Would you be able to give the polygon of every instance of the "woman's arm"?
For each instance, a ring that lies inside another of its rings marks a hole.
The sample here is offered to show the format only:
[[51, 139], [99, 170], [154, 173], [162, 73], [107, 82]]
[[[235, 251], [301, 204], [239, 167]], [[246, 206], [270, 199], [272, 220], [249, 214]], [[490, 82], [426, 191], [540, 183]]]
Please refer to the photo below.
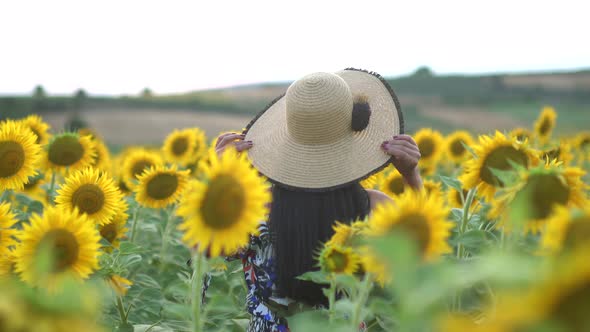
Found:
[[392, 163], [398, 170], [403, 177], [406, 183], [411, 187], [418, 190], [422, 188], [422, 181], [418, 167], [418, 163], [421, 156], [418, 146], [411, 136], [407, 135], [396, 135], [390, 140], [383, 142], [381, 146], [384, 151], [393, 157]]

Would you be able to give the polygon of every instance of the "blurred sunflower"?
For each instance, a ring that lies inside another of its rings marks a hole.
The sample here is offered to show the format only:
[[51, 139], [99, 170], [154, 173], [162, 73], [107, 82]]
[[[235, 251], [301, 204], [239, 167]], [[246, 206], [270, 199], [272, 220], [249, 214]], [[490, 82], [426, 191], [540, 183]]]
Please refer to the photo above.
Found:
[[338, 245], [341, 246], [351, 246], [355, 236], [358, 236], [364, 234], [368, 227], [368, 223], [364, 221], [356, 221], [351, 224], [347, 224], [338, 222], [337, 221], [333, 227], [334, 233], [330, 239], [330, 240], [326, 242], [326, 246]]
[[423, 181], [423, 189], [427, 195], [431, 195], [442, 196], [442, 184], [439, 182], [430, 179], [426, 179], [424, 180]]
[[80, 136], [75, 133], [63, 133], [53, 137], [47, 147], [47, 151], [46, 162], [47, 168], [62, 172], [69, 171], [76, 171], [91, 166], [96, 154], [96, 145], [90, 136]]
[[424, 128], [415, 133], [414, 138], [417, 144], [421, 154], [420, 163], [426, 166], [435, 166], [441, 157], [444, 150], [444, 140], [442, 135], [437, 131], [433, 130], [429, 128]]
[[41, 156], [41, 146], [35, 143], [36, 138], [34, 134], [22, 124], [9, 120], [0, 122], [0, 191], [11, 189], [19, 190], [23, 188], [29, 177], [34, 176]]
[[575, 148], [586, 151], [590, 150], [590, 132], [588, 131], [587, 131], [577, 134], [574, 140], [575, 144]]
[[393, 168], [383, 179], [379, 187], [381, 191], [388, 195], [388, 196], [393, 197], [400, 195], [404, 192], [406, 188], [406, 184], [404, 179], [397, 169]]
[[72, 173], [66, 178], [65, 182], [57, 191], [58, 195], [55, 199], [56, 205], [69, 211], [76, 209], [80, 213], [85, 215], [96, 224], [103, 225], [109, 222], [121, 208], [121, 204], [123, 197], [110, 177], [105, 173], [93, 168], [86, 168], [86, 169]]
[[518, 141], [514, 138], [509, 138], [497, 131], [493, 137], [485, 135], [479, 137], [479, 143], [472, 148], [478, 157], [467, 161], [465, 165], [464, 172], [458, 179], [464, 184], [465, 189], [470, 189], [478, 186], [478, 193], [488, 201], [491, 201], [497, 189], [504, 186], [503, 182], [491, 171], [494, 169], [505, 171], [512, 170], [511, 162], [527, 167], [538, 164], [538, 153], [531, 149], [523, 142]]
[[11, 204], [4, 202], [0, 202], [0, 255], [7, 254], [9, 248], [17, 244], [14, 238], [17, 232], [14, 226], [17, 222], [17, 218], [16, 214], [11, 211]]
[[532, 134], [529, 129], [519, 127], [514, 129], [509, 133], [509, 136], [521, 142], [524, 142], [530, 140], [532, 136]]
[[325, 245], [319, 256], [319, 264], [322, 270], [329, 273], [338, 273], [352, 275], [358, 270], [360, 263], [360, 259], [359, 255], [355, 253], [351, 247], [346, 247], [338, 245]]
[[382, 288], [384, 285], [392, 280], [389, 264], [386, 259], [384, 260], [377, 256], [369, 246], [360, 246], [359, 249], [360, 265], [361, 263], [360, 270], [363, 272], [369, 273]]
[[556, 160], [563, 163], [565, 165], [569, 165], [574, 157], [571, 151], [571, 147], [569, 143], [565, 141], [560, 141], [559, 145], [548, 148], [541, 152], [541, 156], [540, 156], [543, 160], [548, 161]]
[[164, 140], [163, 151], [168, 161], [184, 166], [185, 166], [198, 160], [203, 155], [207, 148], [207, 144], [205, 135], [203, 131], [197, 128], [188, 128], [190, 129], [175, 130]]
[[445, 142], [446, 154], [452, 162], [459, 163], [467, 159], [471, 156], [469, 152], [465, 147], [466, 146], [471, 147], [474, 142], [472, 136], [466, 131], [456, 131], [447, 136]]
[[452, 251], [447, 242], [453, 224], [446, 220], [450, 212], [444, 205], [442, 197], [434, 195], [430, 197], [423, 192], [409, 191], [397, 197], [393, 203], [381, 204], [376, 207], [369, 219], [369, 227], [368, 234], [372, 236], [381, 236], [394, 233], [407, 235], [410, 239], [414, 240], [420, 253], [424, 259], [429, 260], [436, 258], [442, 254]]
[[[463, 189], [460, 191], [454, 188], [448, 187], [446, 195], [447, 203], [450, 207], [455, 208], [463, 208], [467, 197], [468, 191]], [[477, 199], [474, 199], [470, 208], [471, 213], [475, 212], [480, 206], [479, 205]]]
[[152, 167], [139, 176], [138, 180], [139, 182], [135, 189], [137, 202], [144, 206], [152, 208], [162, 208], [172, 204], [176, 203], [188, 185], [190, 170], [178, 171], [176, 164], [169, 167], [159, 166]]
[[128, 206], [123, 200], [121, 207], [110, 221], [98, 227], [99, 232], [102, 238], [106, 240], [110, 245], [102, 248], [107, 252], [111, 252], [113, 248], [119, 248], [120, 244], [120, 240], [126, 238], [126, 234], [128, 231], [126, 224], [130, 216], [127, 214]]
[[557, 115], [553, 107], [549, 106], [544, 106], [538, 118], [535, 123], [534, 127], [534, 131], [536, 136], [539, 140], [542, 145], [548, 142], [551, 136], [553, 130], [555, 126]]
[[159, 153], [142, 148], [131, 148], [123, 155], [122, 178], [127, 188], [131, 190], [136, 186], [138, 177], [146, 170], [153, 166], [157, 166], [165, 164]]
[[202, 163], [202, 180], [193, 182], [180, 202], [177, 214], [185, 219], [178, 228], [184, 232], [183, 240], [188, 246], [193, 247], [197, 246], [200, 251], [210, 249], [211, 256], [216, 256], [222, 253], [230, 253], [247, 244], [249, 240], [249, 234], [256, 233], [259, 222], [265, 219], [268, 212], [267, 204], [271, 199], [268, 183], [259, 176], [257, 172], [246, 159], [245, 154], [239, 154], [233, 149], [227, 149], [220, 158], [214, 152], [209, 158], [210, 164]]
[[580, 178], [586, 173], [579, 168], [565, 167], [554, 161], [550, 163], [519, 172], [519, 178], [514, 186], [506, 188], [504, 193], [495, 201], [490, 212], [490, 218], [499, 218], [501, 224], [509, 230], [518, 225], [507, 224], [510, 218], [510, 207], [521, 208], [526, 215], [524, 220], [517, 220], [524, 223], [524, 229], [533, 233], [537, 233], [544, 229], [548, 218], [553, 213], [555, 206], [576, 207], [583, 207], [587, 202], [585, 191], [587, 187]]
[[360, 182], [361, 186], [366, 189], [376, 189], [377, 186], [382, 182], [384, 177], [385, 171], [380, 171], [380, 172], [373, 174]]
[[29, 177], [28, 182], [24, 184], [24, 188], [20, 191], [24, 193], [30, 197], [41, 202], [46, 202], [47, 194], [45, 190], [41, 187], [46, 181], [46, 176], [42, 174], [38, 174], [35, 176]]
[[105, 143], [99, 139], [95, 139], [94, 141], [96, 145], [96, 154], [93, 159], [91, 166], [99, 169], [104, 171], [108, 171], [111, 167], [112, 164], [109, 150]]
[[541, 242], [544, 249], [550, 252], [555, 253], [564, 251], [568, 252], [587, 244], [590, 239], [590, 210], [587, 206], [582, 210], [571, 210], [562, 206], [557, 206], [551, 216], [547, 221], [545, 230], [542, 235]]
[[133, 284], [131, 281], [118, 275], [112, 274], [114, 275], [107, 276], [105, 279], [107, 283], [115, 293], [119, 296], [125, 296], [127, 293], [129, 289]]
[[34, 213], [30, 219], [30, 224], [23, 224], [23, 230], [16, 235], [19, 243], [14, 252], [16, 271], [22, 280], [32, 285], [54, 289], [64, 277], [73, 277], [80, 280], [87, 278], [94, 270], [98, 269], [99, 243], [100, 237], [94, 226], [85, 215], [51, 206], [46, 206], [42, 216]]
[[40, 145], [44, 145], [48, 143], [50, 135], [49, 135], [48, 131], [50, 127], [47, 123], [43, 122], [42, 118], [37, 115], [30, 115], [20, 121], [27, 127], [32, 131], [36, 138], [35, 143]]

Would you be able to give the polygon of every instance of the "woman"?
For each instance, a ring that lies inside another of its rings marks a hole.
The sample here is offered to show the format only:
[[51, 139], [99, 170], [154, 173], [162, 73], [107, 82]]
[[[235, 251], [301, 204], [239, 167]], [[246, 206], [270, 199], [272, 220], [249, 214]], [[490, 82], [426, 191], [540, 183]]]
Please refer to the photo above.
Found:
[[335, 74], [325, 73], [310, 74], [293, 83], [284, 95], [277, 99], [248, 125], [244, 134], [227, 134], [220, 137], [216, 145], [217, 152], [221, 153], [229, 146], [234, 146], [239, 151], [247, 151], [252, 164], [273, 183], [270, 213], [266, 223], [261, 224], [259, 237], [252, 237], [249, 247], [240, 252], [249, 291], [247, 299], [249, 312], [252, 316], [248, 331], [288, 331], [286, 317], [300, 310], [323, 305], [327, 302], [319, 285], [296, 279], [301, 274], [316, 269], [315, 254], [320, 246], [332, 236], [334, 221], [347, 222], [364, 219], [377, 204], [391, 199], [379, 191], [363, 189], [358, 182], [392, 163], [411, 187], [420, 188], [422, 184], [417, 165], [421, 154], [412, 137], [403, 134], [403, 119], [397, 98], [384, 80], [376, 74], [358, 70], [348, 69]]

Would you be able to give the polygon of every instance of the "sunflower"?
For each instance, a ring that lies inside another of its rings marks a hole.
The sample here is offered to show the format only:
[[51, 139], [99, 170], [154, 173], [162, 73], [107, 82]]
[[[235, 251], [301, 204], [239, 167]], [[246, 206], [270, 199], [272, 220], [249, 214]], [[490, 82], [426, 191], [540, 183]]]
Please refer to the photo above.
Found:
[[137, 183], [137, 178], [146, 170], [153, 166], [163, 165], [164, 161], [159, 153], [142, 148], [130, 148], [124, 155], [122, 161], [122, 173], [121, 175], [126, 187], [132, 190]]
[[17, 244], [14, 238], [16, 231], [13, 226], [17, 223], [17, 216], [11, 210], [11, 205], [8, 203], [0, 202], [0, 255], [7, 255], [9, 248]]
[[92, 166], [93, 167], [106, 171], [112, 166], [109, 150], [105, 143], [98, 139], [94, 139], [96, 146], [96, 154], [93, 159]]
[[428, 166], [432, 165], [436, 165], [442, 155], [444, 146], [444, 140], [442, 135], [437, 131], [433, 130], [429, 128], [423, 128], [416, 133], [414, 138], [418, 146], [421, 156], [420, 163]]
[[16, 248], [14, 254], [16, 265], [16, 271], [22, 280], [32, 285], [43, 286], [53, 289], [62, 278], [73, 277], [80, 280], [88, 278], [91, 273], [98, 268], [99, 244], [100, 236], [92, 223], [88, 220], [86, 216], [77, 212], [46, 206], [42, 216], [35, 214], [30, 218], [30, 224], [24, 224], [23, 230], [18, 233], [17, 238], [20, 243]]
[[203, 155], [207, 148], [206, 138], [204, 132], [197, 128], [189, 128], [191, 129], [175, 130], [166, 138], [162, 149], [168, 161], [185, 166], [198, 160]]
[[139, 184], [135, 187], [136, 195], [136, 199], [138, 203], [147, 207], [156, 208], [162, 208], [177, 202], [180, 196], [186, 188], [189, 180], [189, 170], [182, 171], [178, 171], [176, 165], [168, 167], [160, 166], [152, 167], [139, 176]]
[[529, 129], [519, 127], [514, 129], [509, 133], [510, 137], [514, 138], [519, 141], [524, 142], [530, 140], [532, 136], [532, 134]]
[[373, 174], [360, 182], [361, 186], [366, 189], [375, 189], [383, 180], [383, 178], [385, 173], [386, 172], [383, 171]]
[[9, 120], [0, 123], [0, 191], [11, 189], [22, 189], [30, 176], [34, 176], [40, 159], [41, 147], [35, 143], [36, 138], [34, 134], [22, 124]]
[[119, 248], [120, 244], [120, 240], [126, 238], [126, 234], [128, 231], [126, 224], [130, 216], [127, 214], [128, 206], [123, 200], [121, 207], [110, 221], [98, 227], [99, 232], [102, 238], [106, 240], [110, 245], [102, 248], [107, 252], [111, 252], [113, 248]]
[[543, 160], [547, 161], [556, 160], [561, 162], [565, 165], [569, 165], [574, 157], [571, 151], [571, 145], [565, 141], [560, 141], [559, 145], [548, 148], [541, 152], [540, 156]]
[[186, 192], [180, 203], [177, 214], [185, 219], [179, 227], [184, 232], [183, 240], [188, 246], [193, 247], [197, 245], [200, 252], [210, 248], [211, 256], [218, 256], [221, 252], [230, 253], [249, 242], [249, 234], [256, 233], [258, 225], [266, 216], [268, 212], [267, 205], [271, 197], [268, 183], [262, 179], [246, 159], [246, 154], [239, 154], [233, 149], [227, 149], [220, 158], [214, 153], [209, 158], [210, 164], [202, 163], [202, 180], [194, 181]]
[[329, 273], [338, 273], [352, 275], [358, 270], [360, 263], [360, 259], [359, 255], [355, 253], [351, 247], [345, 247], [337, 245], [325, 245], [319, 256], [319, 264], [322, 270]]
[[82, 214], [87, 215], [90, 220], [99, 225], [103, 225], [109, 222], [120, 209], [123, 198], [112, 179], [107, 174], [92, 168], [88, 168], [73, 173], [67, 177], [65, 182], [57, 191], [58, 195], [55, 199], [56, 205], [70, 211], [76, 209]]
[[53, 137], [47, 147], [47, 156], [46, 162], [47, 168], [62, 172], [69, 171], [74, 171], [82, 169], [92, 165], [94, 159], [96, 154], [96, 143], [92, 140], [90, 136], [80, 136], [75, 133], [64, 133]]
[[431, 195], [442, 196], [442, 184], [439, 182], [429, 179], [427, 179], [423, 181], [423, 189], [427, 195]]
[[364, 272], [369, 273], [374, 280], [382, 287], [387, 283], [389, 283], [392, 279], [390, 272], [390, 267], [388, 262], [380, 257], [368, 246], [359, 246], [360, 270]]
[[544, 144], [549, 141], [552, 132], [555, 126], [557, 115], [553, 107], [545, 106], [539, 116], [535, 123], [534, 128], [535, 135], [539, 138], [540, 143]]
[[326, 242], [326, 246], [338, 245], [341, 246], [352, 246], [355, 237], [364, 234], [368, 227], [368, 223], [364, 221], [356, 221], [351, 224], [347, 224], [338, 222], [337, 221], [333, 227], [334, 233], [330, 239], [330, 240]]
[[30, 115], [20, 121], [27, 127], [32, 131], [36, 138], [35, 143], [40, 145], [44, 145], [48, 143], [49, 139], [49, 135], [48, 131], [50, 127], [47, 123], [43, 122], [42, 118], [37, 115]]
[[133, 284], [131, 281], [118, 275], [113, 274], [105, 278], [105, 279], [107, 283], [113, 290], [118, 296], [125, 296], [127, 293], [129, 289]]
[[469, 152], [465, 147], [466, 146], [471, 147], [474, 142], [472, 136], [466, 131], [455, 131], [447, 137], [445, 141], [446, 153], [450, 160], [455, 163], [459, 163], [466, 160], [471, 156]]
[[575, 148], [586, 151], [590, 150], [590, 132], [586, 131], [582, 132], [577, 135], [576, 136], [574, 140], [575, 142]]
[[584, 191], [588, 188], [580, 178], [586, 173], [579, 168], [571, 167], [564, 167], [555, 161], [550, 163], [519, 172], [519, 178], [514, 186], [506, 188], [505, 193], [495, 201], [490, 212], [490, 217], [499, 219], [502, 226], [507, 226], [508, 231], [516, 225], [507, 224], [510, 214], [511, 207], [523, 210], [526, 216], [519, 218], [524, 220], [518, 220], [525, 223], [525, 230], [537, 233], [543, 229], [556, 206], [575, 207], [583, 207], [587, 202]]
[[451, 251], [447, 241], [453, 224], [447, 220], [450, 210], [444, 206], [441, 196], [431, 195], [427, 195], [422, 191], [418, 192], [414, 191], [409, 191], [399, 196], [394, 202], [377, 205], [369, 219], [369, 227], [368, 234], [372, 236], [380, 236], [394, 233], [407, 235], [414, 240], [418, 248], [424, 259], [429, 260]]
[[380, 190], [389, 196], [394, 197], [400, 195], [405, 191], [406, 187], [406, 183], [403, 177], [398, 170], [394, 168], [389, 172], [387, 176], [384, 176], [380, 186]]
[[470, 189], [478, 186], [478, 191], [486, 200], [490, 201], [493, 197], [497, 189], [504, 186], [503, 182], [491, 171], [494, 169], [505, 171], [512, 170], [511, 162], [527, 167], [538, 164], [538, 153], [528, 147], [525, 142], [518, 141], [514, 138], [509, 138], [496, 130], [495, 137], [484, 135], [479, 137], [479, 143], [472, 148], [478, 157], [471, 159], [466, 162], [464, 172], [458, 179], [464, 184], [465, 189]]
[[587, 206], [582, 210], [571, 211], [563, 206], [557, 206], [551, 216], [546, 222], [546, 227], [541, 239], [543, 248], [549, 252], [553, 252], [570, 251], [581, 246], [585, 245], [590, 238], [590, 210]]

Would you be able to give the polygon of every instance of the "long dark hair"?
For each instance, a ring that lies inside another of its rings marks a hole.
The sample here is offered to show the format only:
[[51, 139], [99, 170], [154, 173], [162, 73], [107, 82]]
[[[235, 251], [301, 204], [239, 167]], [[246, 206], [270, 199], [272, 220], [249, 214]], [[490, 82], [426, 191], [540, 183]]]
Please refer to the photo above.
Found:
[[307, 192], [290, 190], [275, 184], [272, 190], [272, 202], [269, 220], [269, 228], [275, 254], [276, 280], [278, 295], [313, 305], [326, 303], [326, 299], [319, 285], [294, 278], [306, 272], [318, 269], [315, 257], [321, 244], [328, 240], [334, 234], [333, 227], [335, 221], [349, 223], [355, 220], [365, 218], [369, 211], [369, 201], [367, 192], [357, 182], [348, 186], [329, 191], [317, 192]]

